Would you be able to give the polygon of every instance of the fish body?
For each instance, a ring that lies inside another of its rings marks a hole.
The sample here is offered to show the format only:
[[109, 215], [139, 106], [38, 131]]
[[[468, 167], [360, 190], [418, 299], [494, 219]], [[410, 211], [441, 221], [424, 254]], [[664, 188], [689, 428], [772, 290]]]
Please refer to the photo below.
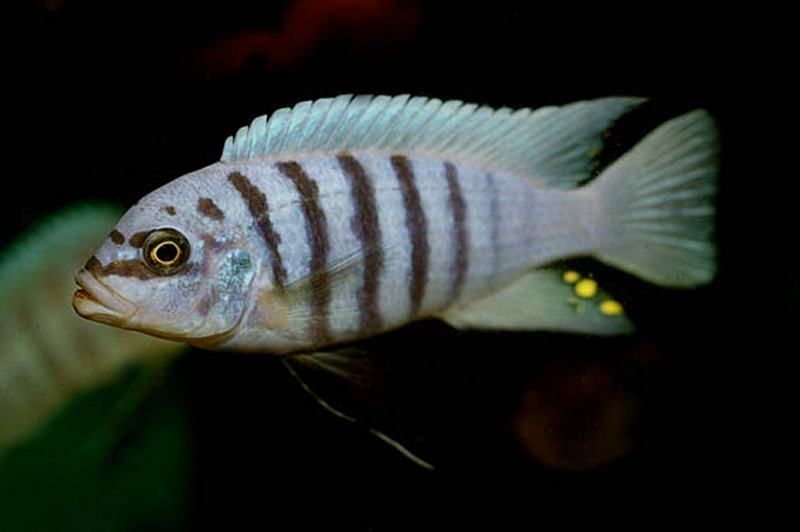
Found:
[[709, 281], [714, 273], [714, 248], [711, 239], [717, 151], [715, 126], [707, 114], [699, 110], [664, 124], [586, 186], [602, 133], [614, 119], [642, 102], [635, 98], [612, 98], [536, 110], [502, 110], [423, 98], [346, 96], [301, 104], [257, 119], [226, 142], [221, 161], [179, 178], [144, 197], [117, 223], [108, 240], [76, 275], [81, 288], [72, 301], [78, 313], [91, 319], [213, 349], [283, 353], [314, 350], [383, 332], [420, 318], [440, 317], [457, 326], [517, 329], [554, 328], [611, 334], [624, 329], [624, 316], [578, 315], [563, 300], [565, 282], [538, 269], [557, 259], [592, 255], [661, 285], [692, 286]]

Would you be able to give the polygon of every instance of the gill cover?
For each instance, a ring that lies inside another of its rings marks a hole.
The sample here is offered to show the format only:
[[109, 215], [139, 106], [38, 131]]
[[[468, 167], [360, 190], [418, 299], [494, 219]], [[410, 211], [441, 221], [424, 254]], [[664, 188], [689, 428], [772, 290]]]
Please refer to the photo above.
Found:
[[[207, 346], [213, 345], [232, 335], [245, 313], [251, 283], [255, 274], [252, 262], [248, 252], [239, 248], [226, 251], [220, 259], [214, 282], [208, 287], [208, 292], [200, 303], [197, 311], [203, 320], [201, 328], [192, 336], [197, 340], [189, 342], [196, 345]], [[217, 334], [206, 334], [210, 331], [217, 331]]]

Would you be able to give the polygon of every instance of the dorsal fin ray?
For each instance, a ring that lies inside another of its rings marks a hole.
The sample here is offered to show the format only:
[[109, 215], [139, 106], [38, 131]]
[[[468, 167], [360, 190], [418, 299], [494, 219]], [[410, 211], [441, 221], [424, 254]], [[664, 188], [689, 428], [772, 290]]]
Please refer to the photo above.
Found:
[[591, 177], [593, 159], [602, 146], [602, 134], [614, 120], [645, 100], [632, 97], [612, 97], [579, 102], [559, 107], [551, 106], [532, 110], [527, 108], [514, 111], [508, 108], [495, 109], [455, 100], [447, 101], [406, 95], [394, 96], [343, 96], [300, 102], [292, 108], [279, 109], [270, 116], [260, 116], [226, 140], [221, 159], [225, 162], [344, 151], [407, 154], [442, 158], [526, 177], [542, 185], [560, 188], [572, 188]]

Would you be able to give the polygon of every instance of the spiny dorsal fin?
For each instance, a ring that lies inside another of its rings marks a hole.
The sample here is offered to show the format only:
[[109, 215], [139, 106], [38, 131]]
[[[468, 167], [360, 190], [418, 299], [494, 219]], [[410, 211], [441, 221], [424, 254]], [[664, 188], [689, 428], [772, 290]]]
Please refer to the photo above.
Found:
[[575, 103], [559, 107], [551, 106], [532, 110], [527, 108], [514, 111], [507, 108], [495, 109], [455, 100], [447, 101], [406, 95], [394, 96], [343, 96], [300, 102], [292, 108], [279, 109], [270, 116], [260, 116], [225, 141], [221, 162], [305, 154], [344, 151], [399, 152], [469, 163], [488, 169], [526, 177], [549, 187], [572, 188], [590, 177], [593, 159], [602, 146], [601, 134], [617, 118], [645, 100], [631, 97], [612, 97]]

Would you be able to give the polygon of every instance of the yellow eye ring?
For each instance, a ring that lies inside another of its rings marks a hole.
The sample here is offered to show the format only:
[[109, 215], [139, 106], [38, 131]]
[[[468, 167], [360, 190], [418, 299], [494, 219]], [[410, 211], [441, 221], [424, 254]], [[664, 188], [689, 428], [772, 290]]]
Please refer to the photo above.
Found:
[[178, 246], [174, 241], [168, 240], [160, 242], [153, 247], [150, 252], [150, 256], [152, 261], [164, 267], [169, 267], [180, 261], [182, 252]]
[[152, 271], [160, 275], [170, 275], [179, 271], [186, 263], [190, 254], [190, 248], [188, 240], [179, 232], [173, 229], [166, 228], [155, 230], [149, 234], [145, 240], [142, 252], [143, 260]]

